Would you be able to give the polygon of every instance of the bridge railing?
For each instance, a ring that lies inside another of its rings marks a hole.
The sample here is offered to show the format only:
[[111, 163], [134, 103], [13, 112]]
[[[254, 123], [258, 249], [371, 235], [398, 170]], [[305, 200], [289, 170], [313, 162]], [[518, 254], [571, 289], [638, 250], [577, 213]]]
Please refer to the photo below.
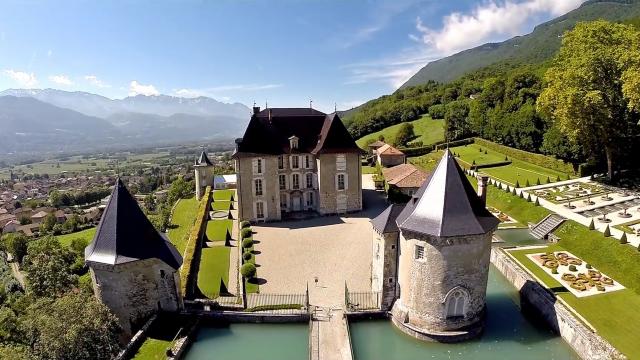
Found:
[[350, 291], [345, 283], [345, 303], [347, 311], [362, 311], [381, 310], [381, 297], [382, 293], [378, 291]]

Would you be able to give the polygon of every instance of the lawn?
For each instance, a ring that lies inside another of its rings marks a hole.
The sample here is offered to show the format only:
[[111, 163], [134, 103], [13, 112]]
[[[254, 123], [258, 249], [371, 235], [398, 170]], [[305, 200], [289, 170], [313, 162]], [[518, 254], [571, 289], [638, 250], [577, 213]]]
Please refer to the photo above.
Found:
[[220, 200], [227, 201], [231, 200], [234, 194], [234, 190], [214, 190], [213, 193], [213, 199], [216, 200]]
[[57, 236], [58, 241], [64, 246], [70, 246], [74, 239], [81, 239], [88, 245], [92, 241], [97, 229], [96, 227], [92, 227], [94, 228], [89, 228], [78, 232], [62, 235]]
[[163, 360], [167, 358], [166, 353], [166, 349], [171, 346], [171, 341], [167, 340], [151, 338], [147, 338], [132, 358], [136, 360]]
[[[628, 287], [632, 286], [626, 281], [635, 275], [637, 277], [638, 272], [619, 277], [611, 270], [611, 266], [615, 267], [615, 263], [611, 263], [608, 269], [606, 265], [609, 261], [608, 256], [602, 256], [597, 253], [595, 257], [583, 256], [569, 247], [563, 247], [563, 240], [558, 244], [554, 244], [545, 248], [509, 251], [513, 256], [548, 287], [559, 297], [572, 307], [592, 325], [596, 328], [597, 332], [619, 350], [631, 359], [640, 358], [640, 344], [637, 340], [637, 330], [640, 323], [640, 296], [630, 288], [623, 290], [581, 298], [578, 298], [564, 288], [554, 279], [527, 257], [526, 254], [550, 251], [558, 251], [567, 250], [586, 261], [592, 264], [599, 270]], [[569, 227], [567, 231], [574, 231], [574, 227]]]
[[362, 174], [376, 174], [377, 171], [375, 167], [369, 166], [362, 166]]
[[[444, 127], [443, 129], [444, 120], [434, 120], [428, 115], [423, 115], [420, 119], [410, 122], [413, 124], [416, 137], [412, 142], [421, 141], [423, 145], [429, 145], [444, 140]], [[372, 139], [377, 140], [380, 135], [384, 136], [386, 142], [391, 143], [395, 137], [402, 124], [397, 124], [388, 127], [377, 132], [364, 136], [356, 141], [357, 145], [362, 148], [366, 148], [366, 143]]]
[[224, 246], [215, 246], [208, 248], [203, 248], [202, 251], [198, 276], [198, 287], [203, 294], [209, 298], [215, 298], [219, 296], [221, 289], [221, 282], [228, 292], [229, 259], [231, 248]]
[[[513, 158], [509, 157], [511, 164], [502, 166], [483, 168], [478, 170], [494, 178], [512, 185], [518, 182], [520, 186], [524, 187], [528, 180], [531, 187], [539, 182], [542, 184], [547, 182], [547, 177], [551, 182], [556, 181], [559, 176], [562, 180], [566, 180], [569, 175], [564, 173], [549, 169]], [[451, 151], [458, 155], [458, 160], [465, 164], [465, 167], [470, 167], [475, 161], [475, 165], [486, 165], [505, 161], [505, 155], [490, 149], [484, 148], [476, 144], [469, 144], [469, 145], [451, 148]]]
[[444, 153], [441, 150], [436, 152], [432, 152], [421, 156], [408, 158], [408, 162], [428, 172], [432, 172], [435, 168]]
[[212, 220], [208, 221], [207, 225], [206, 234], [208, 241], [226, 241], [226, 237], [227, 233], [231, 234], [233, 222], [232, 220], [225, 219], [223, 220]]
[[217, 201], [212, 202], [212, 208], [213, 210], [228, 211], [230, 210], [231, 203], [232, 202], [228, 201], [219, 200]]
[[168, 231], [168, 236], [170, 240], [176, 247], [178, 251], [182, 254], [185, 249], [191, 227], [194, 223], [199, 203], [194, 197], [187, 199], [180, 199], [174, 209], [171, 220], [171, 225]]

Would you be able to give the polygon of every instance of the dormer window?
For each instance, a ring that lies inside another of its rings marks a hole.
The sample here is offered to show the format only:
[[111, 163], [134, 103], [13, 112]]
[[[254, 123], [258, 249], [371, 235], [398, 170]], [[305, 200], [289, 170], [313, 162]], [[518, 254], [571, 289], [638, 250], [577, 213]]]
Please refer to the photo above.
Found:
[[290, 143], [290, 147], [292, 150], [297, 149], [298, 149], [298, 146], [299, 138], [294, 135], [289, 138]]

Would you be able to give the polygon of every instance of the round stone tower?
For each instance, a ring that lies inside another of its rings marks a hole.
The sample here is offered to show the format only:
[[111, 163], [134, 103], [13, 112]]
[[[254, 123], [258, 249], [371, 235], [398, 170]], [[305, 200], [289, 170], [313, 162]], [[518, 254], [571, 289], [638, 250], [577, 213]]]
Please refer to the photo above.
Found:
[[199, 158], [195, 160], [194, 169], [195, 175], [196, 199], [200, 200], [204, 194], [206, 187], [214, 185], [214, 165], [209, 159], [205, 151], [203, 150]]
[[400, 254], [398, 260], [398, 276], [399, 296], [392, 310], [392, 321], [403, 331], [419, 339], [444, 342], [455, 342], [473, 338], [481, 333], [484, 322], [486, 289], [488, 277], [492, 234], [499, 222], [485, 207], [486, 177], [479, 178], [478, 195], [448, 149], [433, 173], [396, 219], [400, 232]]

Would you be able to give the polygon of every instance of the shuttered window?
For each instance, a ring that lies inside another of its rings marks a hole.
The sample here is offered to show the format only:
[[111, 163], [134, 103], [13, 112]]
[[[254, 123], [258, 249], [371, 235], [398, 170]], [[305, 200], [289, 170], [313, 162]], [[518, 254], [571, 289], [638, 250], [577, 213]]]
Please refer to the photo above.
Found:
[[286, 190], [286, 175], [282, 174], [280, 175], [279, 176], [279, 189], [282, 190]]
[[299, 174], [292, 174], [292, 189], [299, 189], [300, 187], [300, 183]]
[[254, 182], [254, 195], [258, 196], [262, 196], [263, 194], [263, 186], [262, 179], [255, 179]]
[[263, 174], [264, 163], [263, 159], [259, 158], [257, 158], [252, 160], [252, 166], [253, 174], [256, 175]]
[[306, 188], [313, 188], [313, 174], [311, 173], [307, 173], [306, 176]]

